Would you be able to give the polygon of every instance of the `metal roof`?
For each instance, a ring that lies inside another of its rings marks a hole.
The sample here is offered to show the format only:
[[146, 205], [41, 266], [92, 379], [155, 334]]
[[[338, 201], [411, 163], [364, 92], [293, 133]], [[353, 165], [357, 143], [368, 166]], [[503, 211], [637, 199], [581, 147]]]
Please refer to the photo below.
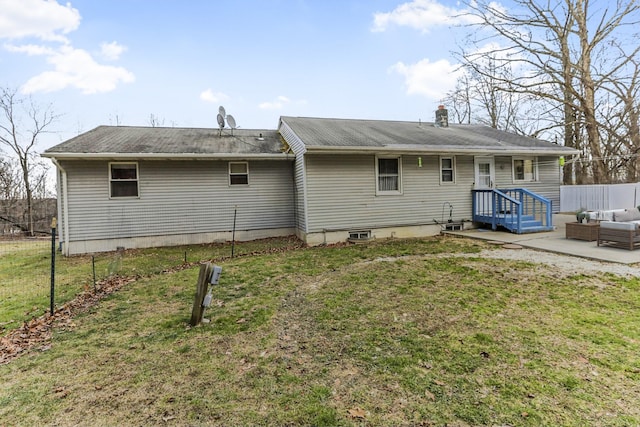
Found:
[[250, 157], [287, 158], [282, 149], [282, 143], [278, 132], [274, 130], [262, 130], [230, 129], [200, 128], [135, 127], [129, 126], [99, 126], [99, 127], [70, 139], [45, 151], [43, 156], [58, 158], [216, 158]]
[[516, 154], [563, 155], [578, 154], [576, 150], [538, 139], [519, 135], [494, 129], [484, 125], [464, 125], [452, 124], [447, 127], [436, 127], [434, 123], [420, 122], [296, 117], [283, 116], [280, 120], [285, 123], [305, 145], [307, 152], [335, 152], [358, 151], [434, 153]]

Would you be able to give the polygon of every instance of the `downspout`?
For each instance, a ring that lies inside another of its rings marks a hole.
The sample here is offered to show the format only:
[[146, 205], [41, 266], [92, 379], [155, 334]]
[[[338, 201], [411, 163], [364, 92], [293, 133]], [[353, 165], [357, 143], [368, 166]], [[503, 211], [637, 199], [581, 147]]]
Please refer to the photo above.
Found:
[[58, 215], [59, 219], [62, 219], [62, 228], [61, 239], [64, 244], [64, 255], [69, 257], [69, 232], [68, 209], [67, 172], [54, 157], [50, 157], [53, 163], [59, 171], [60, 175], [59, 190], [62, 194], [62, 205], [60, 201], [60, 197], [58, 197]]

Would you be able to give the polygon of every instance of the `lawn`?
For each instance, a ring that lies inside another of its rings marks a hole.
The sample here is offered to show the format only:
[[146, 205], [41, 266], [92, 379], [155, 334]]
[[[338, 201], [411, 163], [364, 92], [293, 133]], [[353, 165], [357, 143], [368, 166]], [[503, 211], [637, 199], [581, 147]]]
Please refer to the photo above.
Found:
[[44, 351], [33, 351], [0, 367], [0, 425], [380, 425], [630, 426], [640, 424], [640, 279], [626, 279], [609, 274], [577, 275], [531, 262], [483, 258], [483, 252], [504, 250], [466, 239], [441, 237], [417, 240], [394, 240], [361, 245], [300, 249], [217, 260], [223, 268], [220, 284], [214, 289], [214, 303], [204, 316], [210, 321], [192, 329], [188, 326], [199, 267], [162, 273], [149, 270], [154, 255], [126, 253], [130, 271], [150, 271], [53, 333], [52, 345]]
[[[112, 275], [137, 276], [157, 275], [165, 270], [206, 259], [223, 259], [231, 256], [231, 246], [226, 244], [205, 244], [199, 245], [131, 250], [122, 253], [102, 253], [91, 255], [64, 257], [58, 253], [56, 257], [55, 276], [55, 306], [61, 306], [83, 291], [93, 288], [95, 283]], [[0, 241], [0, 334], [16, 327], [36, 316], [50, 310], [51, 258], [51, 242], [47, 239], [24, 239], [26, 240]], [[234, 256], [241, 256], [256, 253], [262, 253], [299, 247], [301, 243], [291, 238], [282, 238], [237, 243], [234, 247]]]

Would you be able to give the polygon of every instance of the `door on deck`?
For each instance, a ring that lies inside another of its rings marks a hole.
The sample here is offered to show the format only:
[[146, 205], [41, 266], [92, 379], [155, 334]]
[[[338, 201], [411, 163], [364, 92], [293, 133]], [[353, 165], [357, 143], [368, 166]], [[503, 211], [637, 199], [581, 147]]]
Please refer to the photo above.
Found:
[[[474, 188], [481, 190], [494, 188], [495, 176], [494, 172], [495, 168], [494, 157], [474, 157], [475, 181]], [[492, 194], [487, 192], [488, 193], [475, 193], [476, 201], [476, 213], [483, 215], [492, 215]]]

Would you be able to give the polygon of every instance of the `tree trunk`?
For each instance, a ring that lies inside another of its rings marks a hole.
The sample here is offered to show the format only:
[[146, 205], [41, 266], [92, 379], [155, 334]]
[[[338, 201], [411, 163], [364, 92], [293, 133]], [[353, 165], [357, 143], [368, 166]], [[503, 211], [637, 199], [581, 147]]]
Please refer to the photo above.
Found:
[[631, 111], [629, 115], [629, 135], [631, 147], [629, 151], [630, 157], [627, 166], [627, 183], [633, 183], [640, 182], [640, 124], [639, 126], [640, 118], [640, 113], [637, 107], [631, 107]]
[[28, 162], [28, 158], [25, 156], [20, 159], [21, 167], [23, 174], [23, 181], [25, 193], [26, 205], [26, 229], [28, 229], [28, 234], [33, 237], [34, 233], [33, 212], [33, 193], [30, 182], [29, 166]]

